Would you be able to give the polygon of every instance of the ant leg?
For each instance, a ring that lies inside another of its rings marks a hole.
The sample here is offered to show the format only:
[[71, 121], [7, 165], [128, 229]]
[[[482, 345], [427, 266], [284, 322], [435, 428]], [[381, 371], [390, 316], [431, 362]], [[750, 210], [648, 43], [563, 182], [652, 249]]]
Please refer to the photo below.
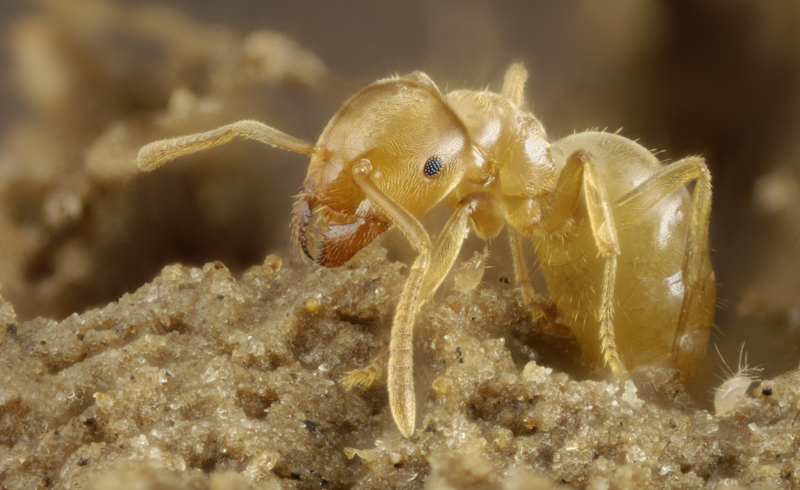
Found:
[[236, 137], [251, 139], [276, 147], [310, 155], [314, 154], [314, 145], [289, 135], [260, 122], [252, 120], [243, 120], [205, 132], [156, 141], [143, 146], [138, 153], [137, 164], [141, 170], [150, 171], [175, 158], [224, 144]]
[[445, 225], [434, 244], [430, 270], [426, 276], [422, 288], [422, 303], [431, 299], [454, 264], [469, 230], [468, 225], [468, 219], [472, 214], [477, 206], [480, 199], [486, 199], [485, 195], [472, 195], [461, 200], [456, 206], [456, 210]]
[[583, 188], [593, 237], [601, 255], [605, 256], [602, 297], [598, 310], [598, 319], [600, 323], [600, 332], [601, 350], [605, 361], [616, 377], [626, 372], [617, 348], [613, 324], [614, 304], [614, 291], [616, 279], [617, 259], [620, 251], [615, 222], [606, 188], [589, 153], [584, 151], [576, 151], [568, 157], [548, 206], [548, 211], [540, 222], [542, 229], [548, 233], [557, 232], [572, 216]]
[[[464, 239], [468, 230], [468, 219], [474, 208], [474, 204], [468, 200], [463, 200], [458, 206], [456, 212], [448, 221], [434, 244], [430, 267], [421, 285], [419, 307], [431, 298], [453, 265], [459, 253]], [[383, 367], [389, 360], [389, 349], [384, 349], [370, 363], [366, 368], [348, 371], [339, 382], [348, 390], [358, 387], [368, 388], [381, 376]]]
[[695, 300], [700, 289], [706, 287], [708, 280], [713, 284], [713, 273], [707, 263], [708, 251], [708, 232], [710, 216], [712, 191], [710, 174], [703, 159], [699, 157], [688, 157], [669, 165], [618, 200], [613, 206], [618, 226], [622, 228], [632, 225], [646, 212], [662, 199], [692, 181], [696, 181], [692, 197], [682, 275], [684, 286], [684, 295], [681, 310], [670, 356], [672, 363], [677, 366], [686, 363], [698, 362], [705, 352], [708, 330], [698, 332], [704, 339], [693, 339], [686, 329], [688, 320], [701, 312], [694, 311], [701, 306]]
[[536, 302], [534, 289], [530, 283], [522, 245], [520, 233], [509, 225], [508, 232], [513, 261], [515, 275], [517, 284], [521, 289], [524, 301], [531, 313], [532, 317], [536, 322], [545, 317], [544, 311], [540, 308]]
[[[396, 424], [403, 435], [408, 438], [413, 434], [416, 414], [413, 374], [413, 329], [416, 313], [429, 294], [433, 292], [452, 265], [463, 241], [469, 216], [474, 210], [474, 201], [462, 201], [463, 204], [448, 222], [437, 243], [443, 249], [431, 255], [432, 244], [429, 235], [417, 219], [380, 190], [368, 179], [372, 164], [367, 160], [361, 160], [353, 165], [351, 172], [358, 187], [367, 197], [391, 222], [401, 230], [418, 254], [410, 270], [395, 311], [389, 348], [388, 385], [390, 408]], [[427, 278], [430, 269], [431, 277]]]
[[504, 81], [501, 94], [508, 98], [515, 106], [519, 107], [522, 105], [524, 93], [524, 87], [528, 77], [528, 73], [522, 63], [513, 63], [507, 70], [504, 77]]

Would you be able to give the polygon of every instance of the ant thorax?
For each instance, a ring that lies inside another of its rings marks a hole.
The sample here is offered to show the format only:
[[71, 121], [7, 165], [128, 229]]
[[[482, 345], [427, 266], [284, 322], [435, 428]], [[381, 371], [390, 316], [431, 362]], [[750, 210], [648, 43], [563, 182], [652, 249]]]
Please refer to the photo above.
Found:
[[[466, 195], [476, 192], [487, 192], [494, 198], [493, 213], [500, 213], [498, 217], [525, 234], [533, 234], [541, 217], [541, 210], [555, 186], [557, 169], [550, 155], [550, 145], [542, 124], [531, 114], [517, 107], [507, 98], [495, 93], [464, 90], [458, 90], [446, 94], [445, 99], [467, 128], [473, 148], [473, 166], [468, 170], [462, 183], [457, 190], [457, 195]], [[488, 236], [494, 236], [499, 230], [494, 231]], [[476, 230], [481, 237], [487, 235]], [[488, 210], [483, 214], [494, 214]]]

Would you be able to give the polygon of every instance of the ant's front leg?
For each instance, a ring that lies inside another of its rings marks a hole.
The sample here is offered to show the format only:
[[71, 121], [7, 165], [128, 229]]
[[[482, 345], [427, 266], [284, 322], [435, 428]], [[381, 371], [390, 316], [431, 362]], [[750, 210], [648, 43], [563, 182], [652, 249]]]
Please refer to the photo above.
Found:
[[[462, 200], [458, 205], [456, 211], [446, 224], [433, 246], [430, 267], [420, 291], [420, 306], [431, 299], [445, 277], [452, 267], [460, 251], [463, 241], [466, 236], [468, 220], [478, 202], [483, 196], [475, 196], [474, 198]], [[364, 368], [348, 371], [339, 383], [349, 390], [357, 387], [366, 388], [372, 385], [383, 373], [383, 368], [389, 361], [389, 349], [382, 349], [380, 353]]]
[[403, 435], [408, 438], [413, 434], [416, 416], [413, 371], [413, 328], [416, 314], [423, 303], [431, 296], [451, 267], [461, 247], [467, 228], [468, 218], [475, 208], [471, 201], [463, 201], [443, 230], [434, 249], [428, 234], [417, 219], [375, 186], [369, 178], [371, 163], [367, 160], [362, 160], [354, 164], [352, 171], [356, 183], [368, 198], [408, 239], [418, 255], [411, 268], [395, 312], [389, 349], [388, 384], [390, 407], [395, 422]]
[[547, 233], [552, 233], [560, 229], [574, 213], [582, 188], [584, 192], [586, 205], [594, 241], [600, 253], [605, 259], [601, 301], [597, 311], [600, 328], [601, 351], [606, 364], [610, 367], [615, 376], [620, 377], [626, 372], [618, 351], [613, 323], [615, 286], [617, 269], [617, 259], [620, 249], [614, 217], [607, 191], [590, 154], [583, 150], [575, 152], [569, 156], [561, 173], [554, 192], [548, 204], [547, 211], [541, 221], [541, 227]]

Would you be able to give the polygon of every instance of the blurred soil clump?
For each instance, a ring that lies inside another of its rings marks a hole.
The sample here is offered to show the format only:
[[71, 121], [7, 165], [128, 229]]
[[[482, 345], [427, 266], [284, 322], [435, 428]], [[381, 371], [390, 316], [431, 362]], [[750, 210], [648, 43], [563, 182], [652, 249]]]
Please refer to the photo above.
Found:
[[[134, 159], [139, 146], [148, 141], [196, 130], [247, 117], [257, 117], [288, 99], [308, 96], [326, 79], [327, 69], [320, 59], [280, 33], [260, 30], [245, 36], [226, 28], [198, 25], [176, 11], [153, 5], [127, 5], [99, 0], [39, 0], [37, 12], [19, 20], [10, 32], [15, 84], [29, 109], [29, 115], [13, 124], [4, 136], [0, 153], [0, 273], [6, 295], [24, 318], [40, 315], [58, 318], [115, 299], [151, 278], [163, 264], [175, 260], [205, 262], [210, 251], [239, 271], [264, 257], [266, 247], [284, 241], [272, 239], [274, 222], [267, 198], [271, 180], [262, 165], [237, 163], [224, 170], [199, 164], [185, 171], [175, 168], [156, 178], [137, 177]], [[276, 108], [277, 120], [284, 126], [303, 126], [303, 119]], [[286, 162], [279, 154], [272, 161]], [[223, 231], [227, 237], [214, 240]]]

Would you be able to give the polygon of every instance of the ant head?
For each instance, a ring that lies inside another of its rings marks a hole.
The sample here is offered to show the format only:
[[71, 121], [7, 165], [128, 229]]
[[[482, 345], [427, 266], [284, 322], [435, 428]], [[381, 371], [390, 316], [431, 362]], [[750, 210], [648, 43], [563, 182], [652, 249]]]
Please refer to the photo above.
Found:
[[379, 189], [401, 207], [414, 215], [421, 215], [443, 199], [462, 179], [471, 160], [470, 146], [466, 128], [446, 102], [433, 82], [421, 72], [406, 76], [379, 81], [362, 90], [350, 99], [330, 121], [315, 147], [303, 191], [295, 205], [294, 230], [297, 242], [308, 256], [322, 265], [333, 267], [341, 265], [391, 225], [388, 220], [365, 196], [353, 179], [351, 169], [356, 162], [368, 159], [371, 169], [368, 178]]

